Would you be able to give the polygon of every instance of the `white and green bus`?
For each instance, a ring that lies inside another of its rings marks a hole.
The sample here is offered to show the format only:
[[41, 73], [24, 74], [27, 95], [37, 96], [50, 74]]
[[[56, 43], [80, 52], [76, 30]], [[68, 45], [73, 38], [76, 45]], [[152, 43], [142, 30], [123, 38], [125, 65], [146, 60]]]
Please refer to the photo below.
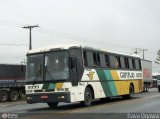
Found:
[[138, 93], [143, 91], [143, 80], [141, 64], [140, 57], [134, 55], [130, 55], [96, 49], [89, 47], [83, 47], [79, 45], [56, 45], [54, 46], [45, 47], [43, 48], [30, 50], [27, 54], [27, 67], [26, 84], [25, 89], [26, 91], [27, 103], [47, 103], [51, 107], [55, 107], [60, 102], [70, 102], [68, 103], [77, 102], [81, 102], [85, 106], [90, 106], [93, 100], [98, 99], [106, 99], [113, 96], [122, 96], [126, 98], [133, 98], [134, 93]]

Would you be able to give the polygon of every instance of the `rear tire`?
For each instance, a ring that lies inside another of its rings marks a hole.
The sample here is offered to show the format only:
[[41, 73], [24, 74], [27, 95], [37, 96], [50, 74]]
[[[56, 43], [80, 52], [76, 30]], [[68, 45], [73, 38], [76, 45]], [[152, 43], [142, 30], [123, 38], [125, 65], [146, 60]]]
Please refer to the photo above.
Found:
[[158, 86], [158, 90], [160, 93], [160, 86]]
[[84, 101], [82, 102], [83, 106], [85, 106], [86, 107], [91, 105], [92, 103], [93, 98], [93, 94], [92, 90], [88, 87], [85, 89], [84, 96]]
[[0, 102], [7, 102], [8, 100], [8, 92], [6, 91], [0, 91]]
[[144, 83], [144, 87], [143, 92], [146, 92], [146, 83]]
[[56, 108], [58, 104], [58, 102], [49, 102], [47, 103], [50, 108]]
[[150, 91], [149, 90], [149, 84], [147, 82], [146, 87], [146, 92]]
[[19, 93], [15, 90], [14, 90], [10, 92], [9, 99], [11, 101], [17, 101], [19, 98]]
[[129, 94], [123, 96], [124, 99], [132, 99], [134, 96], [134, 86], [131, 84], [129, 88]]

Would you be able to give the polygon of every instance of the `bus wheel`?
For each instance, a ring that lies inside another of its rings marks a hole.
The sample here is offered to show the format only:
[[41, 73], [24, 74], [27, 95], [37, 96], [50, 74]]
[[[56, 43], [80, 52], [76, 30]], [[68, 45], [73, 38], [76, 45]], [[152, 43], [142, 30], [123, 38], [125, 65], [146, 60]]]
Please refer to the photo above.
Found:
[[160, 86], [158, 86], [158, 90], [160, 93]]
[[146, 84], [144, 82], [143, 92], [146, 92]]
[[149, 84], [147, 82], [146, 87], [146, 92], [150, 91], [149, 90]]
[[0, 91], [0, 102], [7, 102], [8, 100], [8, 92], [6, 91]]
[[19, 97], [19, 93], [15, 90], [14, 90], [10, 92], [9, 99], [10, 101], [14, 101], [18, 100]]
[[134, 95], [134, 86], [131, 84], [129, 88], [129, 94], [125, 95], [123, 95], [123, 98], [126, 99], [132, 99]]
[[85, 107], [86, 105], [86, 107], [91, 105], [92, 104], [93, 96], [92, 90], [88, 87], [85, 89], [84, 96], [84, 101], [82, 103]]
[[129, 99], [133, 98], [134, 94], [134, 88], [132, 84], [131, 84], [129, 89], [129, 93], [128, 98]]
[[58, 103], [59, 102], [49, 102], [47, 103], [50, 108], [54, 108], [57, 107]]

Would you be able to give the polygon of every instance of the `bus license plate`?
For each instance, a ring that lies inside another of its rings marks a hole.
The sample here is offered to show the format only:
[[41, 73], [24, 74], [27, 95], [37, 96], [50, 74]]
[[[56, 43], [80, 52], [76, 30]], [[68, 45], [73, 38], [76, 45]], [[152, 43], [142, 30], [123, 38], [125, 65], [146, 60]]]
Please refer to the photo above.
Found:
[[41, 99], [48, 99], [48, 96], [41, 96]]

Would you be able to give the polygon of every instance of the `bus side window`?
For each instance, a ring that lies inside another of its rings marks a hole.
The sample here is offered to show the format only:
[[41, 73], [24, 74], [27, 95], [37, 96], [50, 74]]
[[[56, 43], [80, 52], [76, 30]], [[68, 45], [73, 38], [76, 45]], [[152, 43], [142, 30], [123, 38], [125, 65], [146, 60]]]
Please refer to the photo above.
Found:
[[132, 58], [127, 59], [129, 60], [129, 68], [132, 69], [133, 69], [133, 65]]
[[117, 66], [116, 61], [116, 57], [114, 55], [110, 55], [109, 57], [110, 65], [111, 68], [116, 68], [116, 64]]
[[100, 66], [100, 57], [99, 53], [93, 53], [93, 58], [94, 66]]
[[135, 58], [135, 62], [136, 68], [137, 70], [141, 69], [141, 65], [140, 60], [136, 59]]
[[105, 55], [101, 53], [100, 54], [100, 63], [101, 67], [106, 67]]
[[95, 52], [94, 54], [93, 52], [93, 58], [94, 66], [97, 66], [97, 58], [95, 57], [97, 57]]
[[101, 65], [100, 60], [100, 56], [98, 52], [97, 55], [97, 65], [100, 66]]
[[110, 67], [109, 59], [109, 55], [105, 55], [105, 62], [107, 67]]
[[125, 62], [125, 68], [128, 69], [129, 69], [129, 65], [128, 58], [126, 57], [124, 58]]
[[126, 68], [125, 65], [124, 57], [120, 57], [120, 60], [121, 68], [125, 69]]
[[87, 54], [86, 51], [83, 51], [83, 55], [84, 63], [85, 66], [88, 66], [87, 58]]
[[93, 57], [93, 53], [90, 51], [85, 52], [87, 53], [87, 60], [88, 66], [93, 67], [94, 66]]
[[142, 69], [141, 64], [141, 60], [139, 58], [138, 62], [139, 60], [139, 69]]
[[120, 57], [118, 56], [116, 56], [115, 68], [121, 68], [120, 59]]
[[135, 66], [135, 59], [132, 59], [133, 69], [137, 68]]

